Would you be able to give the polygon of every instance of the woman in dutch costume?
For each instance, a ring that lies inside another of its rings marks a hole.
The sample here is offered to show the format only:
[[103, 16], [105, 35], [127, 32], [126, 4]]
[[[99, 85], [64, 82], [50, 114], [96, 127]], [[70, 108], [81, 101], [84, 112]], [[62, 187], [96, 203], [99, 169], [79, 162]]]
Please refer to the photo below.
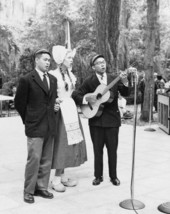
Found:
[[57, 78], [58, 90], [57, 88], [58, 94], [58, 101], [60, 104], [60, 112], [57, 113], [56, 118], [58, 124], [56, 132], [53, 157], [52, 169], [55, 169], [55, 175], [52, 181], [52, 187], [55, 191], [60, 192], [64, 192], [66, 189], [66, 187], [72, 187], [77, 185], [77, 179], [72, 179], [67, 176], [65, 172], [65, 168], [79, 166], [84, 163], [87, 159], [87, 155], [85, 141], [83, 132], [80, 120], [78, 115], [77, 108], [71, 96], [72, 93], [75, 88], [76, 81], [76, 77], [74, 75], [71, 71], [72, 69], [73, 59], [75, 55], [75, 50], [69, 50], [62, 46], [54, 46], [52, 51], [53, 57], [58, 66], [56, 70], [52, 70], [48, 72]]

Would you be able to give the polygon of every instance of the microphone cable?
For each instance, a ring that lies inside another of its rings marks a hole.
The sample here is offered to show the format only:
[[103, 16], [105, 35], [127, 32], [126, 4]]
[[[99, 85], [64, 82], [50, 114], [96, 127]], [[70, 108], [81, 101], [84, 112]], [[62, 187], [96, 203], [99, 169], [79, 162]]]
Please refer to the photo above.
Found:
[[137, 115], [137, 109], [138, 107], [135, 102], [135, 108], [136, 106], [134, 114], [134, 122], [133, 137], [133, 144], [132, 159], [132, 163], [131, 178], [131, 186], [130, 184], [131, 199], [132, 207], [135, 213], [138, 214], [138, 213], [135, 208], [134, 205], [133, 201], [134, 199], [134, 179], [135, 163], [135, 147], [136, 131]]
[[[136, 133], [137, 117], [137, 111], [138, 107], [137, 102], [137, 80], [134, 85], [135, 89], [134, 100], [134, 116], [133, 131], [133, 144], [132, 159], [132, 163], [131, 178], [130, 193], [131, 191], [131, 199], [132, 207], [135, 213], [138, 214], [138, 213], [135, 208], [134, 205], [133, 201], [134, 199], [134, 179], [135, 163], [135, 148], [136, 142], [135, 144], [136, 140]], [[133, 85], [133, 80], [132, 82], [132, 87]]]

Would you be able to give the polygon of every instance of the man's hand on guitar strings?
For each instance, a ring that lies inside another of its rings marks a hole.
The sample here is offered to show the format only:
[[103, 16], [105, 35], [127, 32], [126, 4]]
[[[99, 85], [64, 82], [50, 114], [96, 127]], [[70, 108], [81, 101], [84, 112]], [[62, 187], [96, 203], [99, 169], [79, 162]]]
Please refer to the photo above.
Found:
[[94, 104], [95, 103], [97, 99], [96, 100], [96, 95], [89, 95], [85, 97], [86, 101], [91, 104]]

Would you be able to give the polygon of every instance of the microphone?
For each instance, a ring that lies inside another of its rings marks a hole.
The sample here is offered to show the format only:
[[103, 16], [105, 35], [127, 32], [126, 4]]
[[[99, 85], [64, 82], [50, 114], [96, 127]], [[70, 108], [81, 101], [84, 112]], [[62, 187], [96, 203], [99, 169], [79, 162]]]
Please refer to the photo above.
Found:
[[132, 88], [133, 87], [135, 82], [136, 84], [138, 82], [138, 78], [137, 69], [133, 67], [131, 67], [130, 66], [129, 71], [131, 75], [130, 81], [131, 83]]

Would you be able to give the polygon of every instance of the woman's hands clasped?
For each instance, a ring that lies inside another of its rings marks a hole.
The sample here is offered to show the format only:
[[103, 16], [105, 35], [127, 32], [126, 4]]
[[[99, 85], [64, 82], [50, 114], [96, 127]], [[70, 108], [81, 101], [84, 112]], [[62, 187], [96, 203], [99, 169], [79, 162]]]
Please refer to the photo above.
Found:
[[61, 99], [57, 98], [56, 98], [54, 106], [54, 111], [57, 112], [60, 108], [60, 103], [63, 101]]

